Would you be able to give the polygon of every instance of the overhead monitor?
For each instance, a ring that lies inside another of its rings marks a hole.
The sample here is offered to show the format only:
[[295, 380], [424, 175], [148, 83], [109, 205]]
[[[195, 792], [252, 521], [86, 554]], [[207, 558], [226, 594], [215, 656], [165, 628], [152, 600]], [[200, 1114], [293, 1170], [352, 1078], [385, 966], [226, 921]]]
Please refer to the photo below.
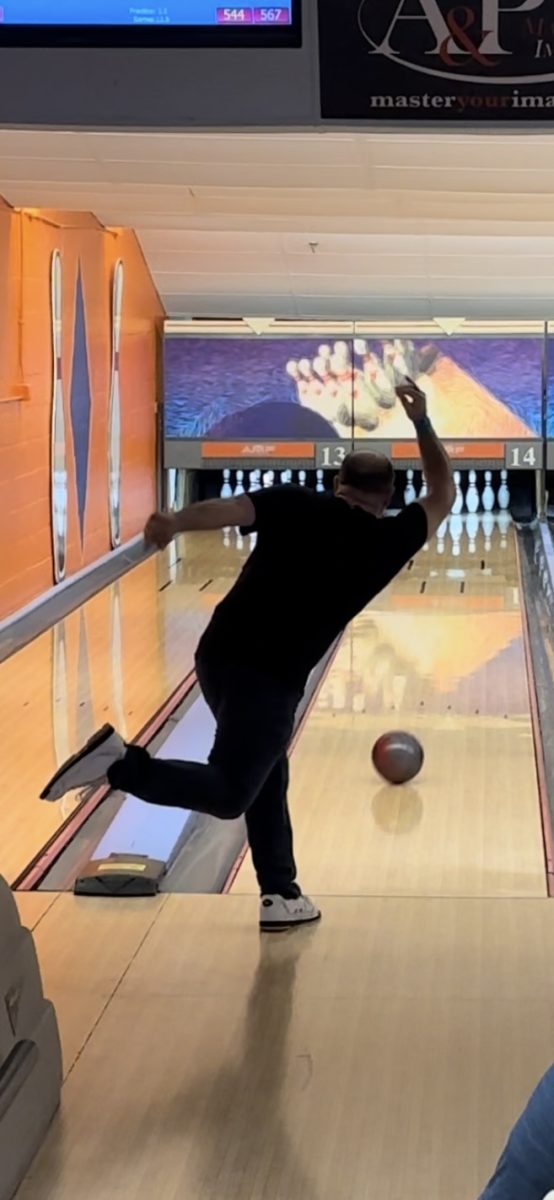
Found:
[[543, 358], [543, 340], [539, 337], [440, 337], [430, 338], [396, 336], [393, 329], [388, 338], [335, 340], [313, 337], [210, 338], [167, 336], [165, 342], [165, 394], [164, 417], [166, 439], [232, 440], [237, 439], [346, 439], [391, 441], [413, 437], [413, 430], [396, 396], [395, 387], [408, 376], [418, 381], [428, 394], [431, 414], [439, 435], [451, 440], [525, 440], [540, 437]]
[[97, 45], [153, 46], [260, 47], [297, 46], [301, 43], [300, 0], [286, 0], [278, 5], [254, 3], [224, 5], [215, 0], [0, 0], [0, 45]]

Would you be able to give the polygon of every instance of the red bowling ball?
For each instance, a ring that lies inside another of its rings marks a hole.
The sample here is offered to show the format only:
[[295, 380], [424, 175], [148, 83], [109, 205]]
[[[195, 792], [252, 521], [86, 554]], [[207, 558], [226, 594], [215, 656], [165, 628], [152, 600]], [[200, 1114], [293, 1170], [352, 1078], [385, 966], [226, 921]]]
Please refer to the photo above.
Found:
[[419, 741], [411, 734], [401, 731], [394, 731], [382, 735], [373, 746], [372, 757], [373, 764], [376, 770], [387, 782], [397, 785], [407, 783], [418, 775], [423, 765], [424, 759], [424, 751]]

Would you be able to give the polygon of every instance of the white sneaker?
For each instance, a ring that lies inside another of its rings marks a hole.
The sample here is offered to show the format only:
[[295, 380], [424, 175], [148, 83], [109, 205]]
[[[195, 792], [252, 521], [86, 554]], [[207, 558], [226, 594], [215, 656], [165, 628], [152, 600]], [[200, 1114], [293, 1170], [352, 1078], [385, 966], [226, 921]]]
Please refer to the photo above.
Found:
[[317, 922], [321, 917], [321, 912], [308, 897], [302, 896], [295, 899], [286, 899], [278, 895], [265, 895], [261, 897], [260, 916], [260, 928], [264, 931], [277, 931], [303, 924]]
[[124, 741], [111, 725], [107, 724], [90, 739], [82, 750], [67, 760], [51, 779], [42, 792], [40, 798], [49, 801], [59, 800], [69, 791], [101, 783], [106, 780], [108, 769], [125, 755], [126, 749]]

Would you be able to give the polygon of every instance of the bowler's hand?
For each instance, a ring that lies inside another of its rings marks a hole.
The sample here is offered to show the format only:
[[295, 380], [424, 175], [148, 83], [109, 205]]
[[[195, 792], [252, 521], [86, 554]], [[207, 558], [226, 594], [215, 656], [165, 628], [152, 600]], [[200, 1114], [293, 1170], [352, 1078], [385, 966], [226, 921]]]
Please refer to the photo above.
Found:
[[427, 414], [427, 401], [425, 393], [412, 380], [407, 377], [406, 383], [396, 387], [396, 394], [409, 418], [414, 424], [424, 419]]
[[144, 531], [144, 538], [147, 546], [153, 546], [159, 549], [165, 549], [170, 543], [178, 531], [176, 524], [175, 515], [168, 513], [155, 513], [149, 519], [146, 524]]

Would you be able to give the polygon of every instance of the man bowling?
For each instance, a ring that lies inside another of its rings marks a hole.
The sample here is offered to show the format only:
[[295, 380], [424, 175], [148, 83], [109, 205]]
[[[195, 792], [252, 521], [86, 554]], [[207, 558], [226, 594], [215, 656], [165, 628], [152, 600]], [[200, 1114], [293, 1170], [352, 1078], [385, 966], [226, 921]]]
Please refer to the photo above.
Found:
[[260, 924], [265, 931], [318, 921], [320, 912], [298, 885], [287, 796], [289, 772], [287, 752], [297, 709], [310, 672], [349, 623], [387, 585], [434, 534], [451, 509], [455, 493], [450, 462], [428, 419], [425, 394], [410, 380], [396, 391], [416, 431], [428, 491], [426, 497], [409, 505], [395, 518], [382, 520], [395, 490], [393, 464], [383, 455], [367, 452], [348, 454], [335, 481], [333, 495], [287, 486], [190, 505], [180, 512], [154, 514], [146, 524], [145, 539], [162, 550], [177, 534], [240, 526], [244, 533], [258, 533], [257, 543], [233, 588], [217, 607], [196, 651], [196, 669], [203, 695], [216, 720], [216, 736], [207, 764], [155, 759], [143, 748], [127, 744], [108, 724], [55, 773], [40, 797], [55, 802], [68, 791], [106, 782], [153, 805], [178, 806], [226, 820], [245, 814], [249, 843], [261, 893]]

